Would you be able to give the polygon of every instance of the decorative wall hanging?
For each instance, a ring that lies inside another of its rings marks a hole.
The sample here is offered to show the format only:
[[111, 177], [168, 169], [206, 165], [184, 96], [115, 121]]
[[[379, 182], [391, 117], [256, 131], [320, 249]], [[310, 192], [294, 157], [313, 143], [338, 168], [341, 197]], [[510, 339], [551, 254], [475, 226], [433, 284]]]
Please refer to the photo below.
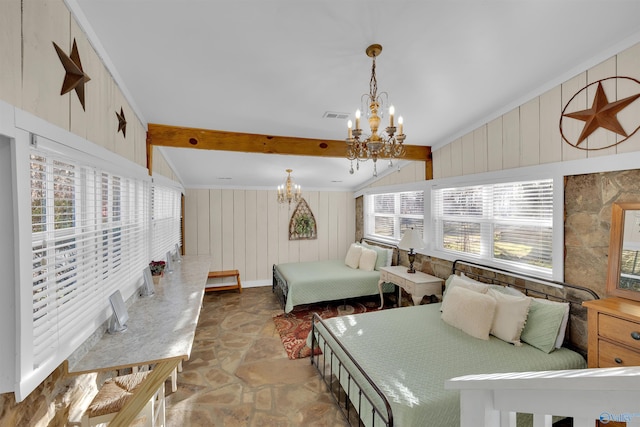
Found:
[[312, 212], [304, 198], [301, 198], [296, 207], [291, 217], [289, 224], [289, 240], [311, 240], [317, 238], [317, 230], [315, 218]]
[[[640, 129], [640, 119], [634, 114], [634, 122], [631, 127], [635, 126], [631, 133], [627, 133], [616, 115], [640, 97], [640, 81], [630, 77], [620, 77], [616, 76], [602, 79], [589, 84], [580, 90], [567, 102], [562, 111], [559, 126], [561, 135], [564, 141], [576, 148], [583, 150], [599, 150], [615, 146], [625, 141]], [[612, 132], [625, 138], [614, 143], [598, 147], [580, 145], [599, 128]], [[620, 81], [626, 81], [628, 87], [629, 82], [635, 86], [637, 93], [614, 102], [609, 102], [603, 84], [614, 83], [616, 87], [621, 88]], [[585, 110], [567, 112], [575, 98], [580, 94], [588, 90], [588, 88], [597, 84], [597, 86], [591, 107]], [[566, 118], [573, 119], [585, 122], [584, 126], [579, 136], [566, 134], [564, 127]]]
[[126, 137], [126, 126], [127, 124], [125, 116], [123, 110], [122, 106], [120, 112], [116, 111], [115, 113], [117, 117], [118, 121], [118, 132], [122, 131], [123, 137], [127, 138]]
[[90, 78], [83, 70], [79, 55], [75, 38], [74, 37], [72, 48], [71, 55], [67, 56], [61, 48], [54, 42], [53, 43], [55, 49], [62, 64], [65, 69], [65, 76], [60, 95], [63, 95], [72, 90], [75, 90], [84, 111], [85, 109], [85, 103], [84, 84], [90, 80]]

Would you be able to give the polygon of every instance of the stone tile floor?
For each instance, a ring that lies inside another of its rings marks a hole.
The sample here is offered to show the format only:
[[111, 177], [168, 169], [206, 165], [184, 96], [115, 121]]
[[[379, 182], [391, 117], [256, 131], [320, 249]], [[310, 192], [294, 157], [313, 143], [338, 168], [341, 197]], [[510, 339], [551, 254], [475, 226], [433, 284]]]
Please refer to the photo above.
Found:
[[242, 294], [235, 291], [212, 292], [205, 295], [190, 361], [183, 363], [183, 372], [178, 375], [178, 392], [168, 394], [166, 400], [167, 407], [166, 418], [168, 427], [199, 426], [261, 426], [346, 426], [347, 424], [326, 390], [325, 386], [308, 359], [288, 360], [271, 316], [282, 312], [270, 287], [244, 288]]

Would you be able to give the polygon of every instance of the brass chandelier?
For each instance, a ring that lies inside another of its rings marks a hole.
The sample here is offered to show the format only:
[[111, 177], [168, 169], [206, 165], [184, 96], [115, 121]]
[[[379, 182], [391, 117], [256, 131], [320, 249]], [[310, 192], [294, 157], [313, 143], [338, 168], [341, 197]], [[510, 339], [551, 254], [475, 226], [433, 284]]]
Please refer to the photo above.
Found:
[[386, 134], [377, 132], [388, 102], [388, 94], [384, 92], [378, 93], [376, 74], [376, 58], [382, 52], [382, 45], [374, 44], [366, 48], [366, 55], [372, 58], [372, 64], [369, 94], [363, 94], [361, 98], [361, 105], [366, 112], [370, 130], [369, 136], [364, 136], [360, 125], [361, 109], [357, 110], [355, 114], [355, 129], [352, 128], [353, 124], [351, 120], [348, 121], [347, 156], [351, 163], [350, 173], [354, 174], [353, 161], [356, 160], [356, 169], [359, 169], [359, 163], [372, 159], [374, 166], [373, 176], [377, 177], [377, 162], [378, 158], [389, 159], [390, 168], [394, 158], [401, 157], [404, 153], [403, 143], [406, 137], [403, 133], [403, 118], [398, 116], [398, 128], [395, 127], [394, 120], [395, 109], [392, 105], [388, 107], [389, 125], [385, 130]]
[[292, 202], [297, 203], [302, 199], [301, 192], [301, 186], [294, 183], [291, 176], [292, 169], [286, 169], [287, 174], [288, 174], [284, 184], [277, 186], [277, 199], [279, 203], [284, 204], [286, 201], [290, 206]]

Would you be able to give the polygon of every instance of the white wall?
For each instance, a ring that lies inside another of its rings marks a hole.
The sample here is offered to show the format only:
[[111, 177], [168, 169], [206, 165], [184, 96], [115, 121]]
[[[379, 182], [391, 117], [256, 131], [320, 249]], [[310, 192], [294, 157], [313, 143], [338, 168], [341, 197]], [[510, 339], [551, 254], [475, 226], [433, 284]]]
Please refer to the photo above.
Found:
[[189, 255], [211, 255], [213, 270], [239, 269], [243, 286], [271, 284], [272, 264], [291, 262], [310, 261], [342, 258], [355, 237], [355, 200], [352, 192], [331, 192], [303, 191], [303, 195], [314, 215], [317, 225], [317, 239], [288, 241], [288, 224], [295, 207], [277, 204], [276, 190], [209, 189], [187, 189], [185, 200], [185, 253]]

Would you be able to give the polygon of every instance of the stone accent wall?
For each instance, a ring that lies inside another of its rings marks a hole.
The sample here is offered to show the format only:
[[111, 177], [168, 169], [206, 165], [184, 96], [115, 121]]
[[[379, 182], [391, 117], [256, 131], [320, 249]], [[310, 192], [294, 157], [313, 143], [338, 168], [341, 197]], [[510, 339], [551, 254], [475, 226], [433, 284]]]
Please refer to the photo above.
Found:
[[364, 213], [364, 196], [360, 196], [355, 199], [355, 211], [356, 215], [355, 220], [355, 241], [360, 241], [364, 236], [364, 227], [363, 223]]
[[611, 218], [611, 207], [614, 202], [640, 202], [640, 169], [633, 170], [571, 176], [565, 179], [565, 282], [587, 287], [597, 292], [600, 297], [606, 297], [606, 280]]

